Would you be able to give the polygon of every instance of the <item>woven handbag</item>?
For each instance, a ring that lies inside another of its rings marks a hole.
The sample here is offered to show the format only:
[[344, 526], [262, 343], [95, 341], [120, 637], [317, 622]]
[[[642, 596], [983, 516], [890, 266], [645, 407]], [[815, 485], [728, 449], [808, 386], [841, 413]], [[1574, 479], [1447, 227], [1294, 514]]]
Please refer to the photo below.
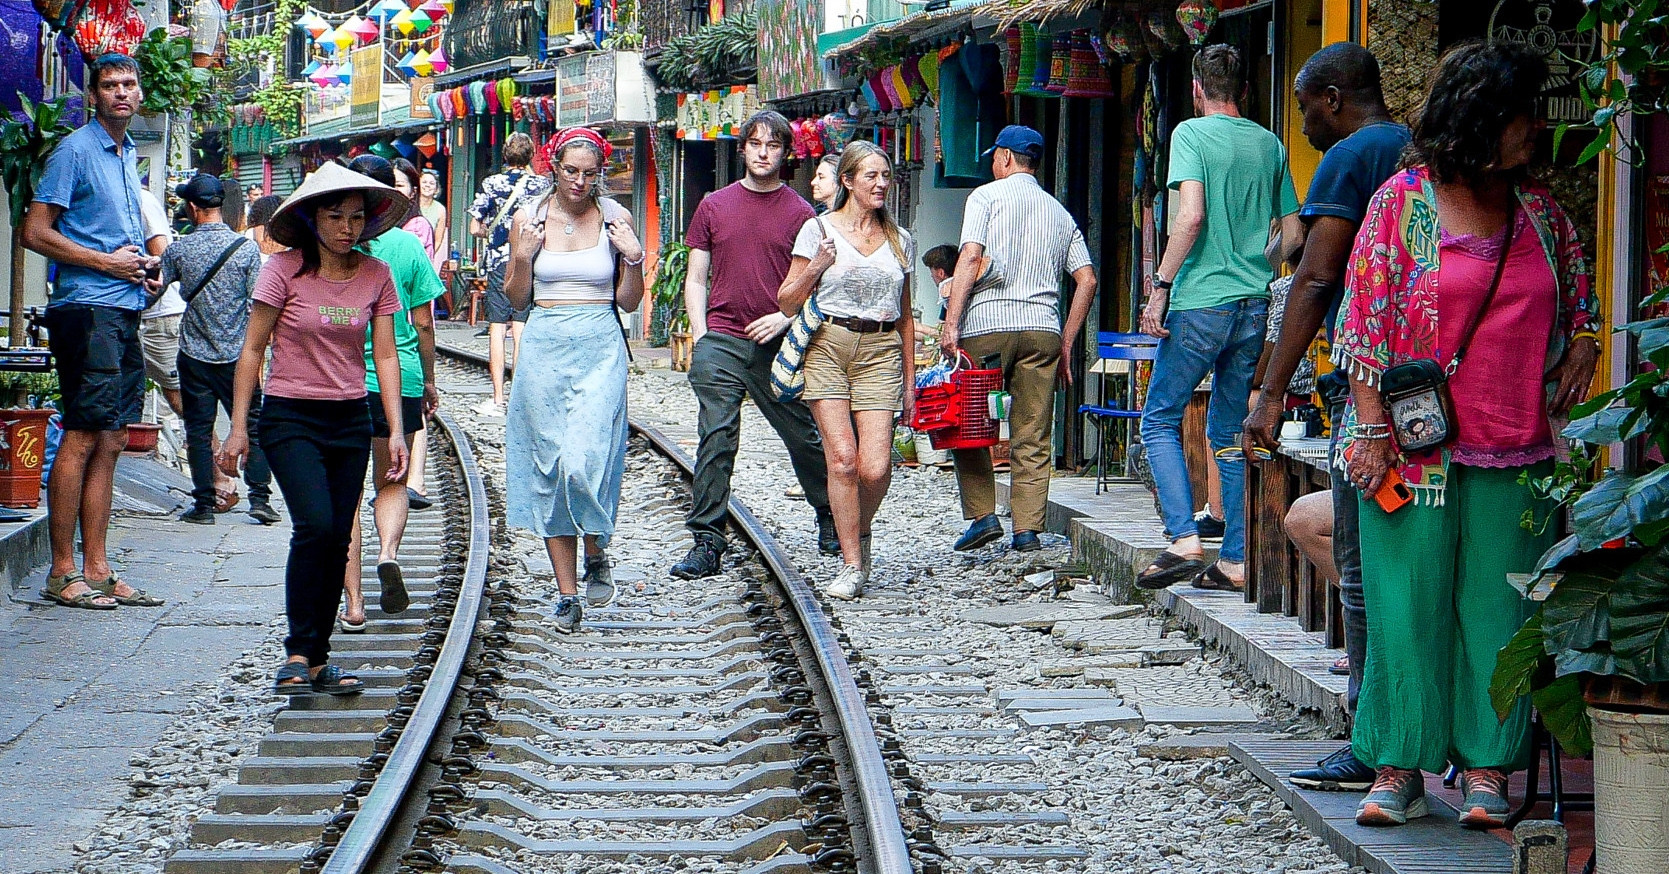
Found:
[[780, 402], [796, 401], [803, 393], [805, 388], [803, 368], [807, 347], [825, 320], [818, 304], [815, 291], [791, 322], [771, 367], [770, 382]]

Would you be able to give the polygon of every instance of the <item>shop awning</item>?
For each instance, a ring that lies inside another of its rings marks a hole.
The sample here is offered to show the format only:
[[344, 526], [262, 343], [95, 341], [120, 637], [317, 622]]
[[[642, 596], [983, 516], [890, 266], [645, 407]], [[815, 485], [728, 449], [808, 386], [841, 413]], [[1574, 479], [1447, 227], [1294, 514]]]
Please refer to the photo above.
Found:
[[297, 146], [320, 141], [397, 134], [434, 128], [439, 126], [439, 121], [432, 119], [411, 119], [408, 105], [383, 110], [381, 124], [373, 128], [352, 128], [350, 118], [346, 115], [311, 125], [307, 134], [278, 142], [274, 145]]
[[[919, 12], [896, 19], [824, 34], [818, 38], [818, 49], [823, 57], [831, 59], [872, 48], [883, 42], [909, 38], [939, 26], [970, 20], [977, 9], [985, 4], [983, 0], [953, 0], [952, 7], [928, 12]], [[1006, 0], [995, 0], [1002, 4]]]
[[523, 56], [513, 56], [498, 59], [485, 63], [462, 69], [455, 69], [434, 77], [434, 87], [438, 90], [452, 87], [478, 79], [492, 77], [501, 78], [530, 65], [533, 59]]

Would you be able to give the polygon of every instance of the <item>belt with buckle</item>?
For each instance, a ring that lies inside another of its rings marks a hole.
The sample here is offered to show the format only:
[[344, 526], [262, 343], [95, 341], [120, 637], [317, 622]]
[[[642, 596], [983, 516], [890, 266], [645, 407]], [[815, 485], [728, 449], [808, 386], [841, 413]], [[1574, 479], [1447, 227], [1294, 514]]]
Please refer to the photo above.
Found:
[[888, 321], [882, 321], [842, 316], [829, 316], [826, 321], [856, 333], [878, 333], [894, 331], [897, 324], [896, 320]]

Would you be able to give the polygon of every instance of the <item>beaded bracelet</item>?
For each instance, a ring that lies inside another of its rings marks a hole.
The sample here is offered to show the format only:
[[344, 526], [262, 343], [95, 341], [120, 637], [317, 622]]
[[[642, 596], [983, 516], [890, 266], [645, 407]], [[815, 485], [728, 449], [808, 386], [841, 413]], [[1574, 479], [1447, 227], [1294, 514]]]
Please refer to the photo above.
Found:
[[1362, 440], [1371, 440], [1388, 439], [1390, 435], [1390, 426], [1385, 423], [1359, 423], [1351, 429], [1350, 436], [1355, 439]]

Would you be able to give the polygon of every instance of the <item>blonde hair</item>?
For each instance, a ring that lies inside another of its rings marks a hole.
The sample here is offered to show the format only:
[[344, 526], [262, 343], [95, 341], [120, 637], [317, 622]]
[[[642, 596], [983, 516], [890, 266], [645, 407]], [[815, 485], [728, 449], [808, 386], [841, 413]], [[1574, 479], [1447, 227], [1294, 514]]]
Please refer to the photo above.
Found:
[[[872, 156], [880, 156], [885, 162], [888, 173], [892, 173], [893, 165], [889, 155], [875, 143], [863, 140], [854, 140], [845, 146], [840, 155], [836, 173], [837, 190], [830, 212], [842, 210], [850, 197], [845, 180], [854, 179], [863, 161]], [[876, 211], [891, 248], [903, 271], [907, 274], [912, 271], [904, 252], [902, 232], [884, 203]]]

